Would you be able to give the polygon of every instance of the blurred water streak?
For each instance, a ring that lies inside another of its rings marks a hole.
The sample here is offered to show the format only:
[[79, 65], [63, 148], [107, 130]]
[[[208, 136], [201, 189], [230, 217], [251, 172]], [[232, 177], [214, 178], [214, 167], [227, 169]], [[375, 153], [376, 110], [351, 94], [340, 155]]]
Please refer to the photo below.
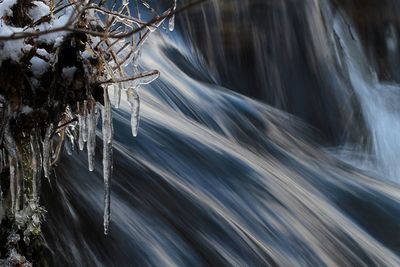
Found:
[[[400, 266], [400, 192], [396, 157], [400, 152], [396, 129], [400, 128], [396, 109], [398, 85], [380, 83], [364, 53], [356, 29], [348, 18], [328, 1], [305, 1], [285, 0], [273, 5], [271, 1], [215, 1], [198, 14], [207, 17], [207, 23], [194, 15], [189, 22], [181, 18], [180, 27], [190, 31], [197, 26], [209, 53], [216, 53], [211, 59], [196, 48], [194, 33], [180, 31], [168, 36], [164, 33], [154, 35], [143, 52], [141, 68], [161, 70], [161, 78], [139, 91], [142, 102], [140, 129], [137, 139], [132, 139], [127, 102], [114, 112], [115, 142], [114, 176], [112, 186], [112, 222], [109, 236], [102, 235], [103, 184], [101, 172], [101, 145], [96, 151], [96, 170], [88, 173], [85, 155], [65, 156], [56, 170], [56, 181], [46, 186], [44, 202], [49, 211], [43, 234], [48, 246], [46, 253], [50, 266]], [[237, 37], [237, 43], [221, 46], [227, 39], [211, 28], [227, 27], [228, 22], [233, 23], [231, 36]], [[251, 49], [244, 47], [243, 34], [258, 40]], [[256, 28], [250, 24], [255, 14], [267, 21]], [[239, 10], [234, 18], [225, 18], [223, 9]], [[240, 51], [252, 51], [254, 58], [246, 63]], [[259, 99], [254, 100], [239, 93]]]

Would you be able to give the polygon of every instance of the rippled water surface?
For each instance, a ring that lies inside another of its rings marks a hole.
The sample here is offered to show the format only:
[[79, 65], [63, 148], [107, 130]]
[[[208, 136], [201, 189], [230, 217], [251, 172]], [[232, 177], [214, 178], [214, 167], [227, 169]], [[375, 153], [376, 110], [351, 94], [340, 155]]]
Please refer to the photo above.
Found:
[[[103, 235], [103, 189], [101, 145], [96, 150], [96, 167], [94, 172], [88, 172], [86, 153], [62, 157], [51, 185], [45, 185], [44, 205], [49, 209], [44, 226], [45, 254], [51, 266], [400, 266], [400, 169], [397, 164], [400, 152], [399, 88], [395, 80], [383, 81], [366, 51], [362, 38], [349, 15], [332, 2], [311, 0], [257, 1], [215, 0], [180, 15], [177, 30], [172, 33], [160, 32], [151, 37], [141, 56], [141, 68], [161, 70], [161, 78], [141, 89], [141, 118], [138, 138], [132, 138], [128, 103], [114, 110], [114, 174], [112, 184], [112, 220], [108, 237]], [[397, 33], [393, 33], [389, 45], [393, 43]], [[102, 137], [98, 130], [98, 145]]]

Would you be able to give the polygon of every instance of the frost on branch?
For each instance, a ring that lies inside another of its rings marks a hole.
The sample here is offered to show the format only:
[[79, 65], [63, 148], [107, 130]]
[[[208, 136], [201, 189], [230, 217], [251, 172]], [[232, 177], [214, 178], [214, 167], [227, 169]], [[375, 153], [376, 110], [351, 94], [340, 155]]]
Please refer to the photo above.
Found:
[[138, 64], [141, 48], [150, 35], [166, 21], [166, 28], [173, 30], [176, 7], [176, 0], [171, 0], [171, 7], [157, 14], [149, 21], [142, 20], [139, 7], [148, 8], [147, 2], [127, 1], [104, 1], [0, 0], [0, 176], [0, 239], [7, 246], [7, 256], [0, 248], [0, 257], [9, 257], [0, 264], [30, 266], [18, 250], [22, 243], [27, 245], [40, 235], [40, 227], [45, 211], [40, 205], [40, 190], [43, 177], [50, 178], [63, 150], [71, 154], [86, 147], [88, 156], [88, 168], [91, 172], [96, 168], [94, 158], [96, 151], [96, 130], [99, 118], [102, 117], [104, 196], [104, 230], [107, 234], [110, 220], [110, 183], [112, 175], [112, 147], [113, 131], [110, 96], [108, 90], [113, 86], [114, 92], [112, 99], [116, 108], [120, 104], [122, 90], [127, 94], [132, 113], [132, 134], [137, 135], [139, 119], [139, 96], [136, 89], [142, 84], [147, 84], [158, 78], [159, 74], [157, 70], [139, 71]]

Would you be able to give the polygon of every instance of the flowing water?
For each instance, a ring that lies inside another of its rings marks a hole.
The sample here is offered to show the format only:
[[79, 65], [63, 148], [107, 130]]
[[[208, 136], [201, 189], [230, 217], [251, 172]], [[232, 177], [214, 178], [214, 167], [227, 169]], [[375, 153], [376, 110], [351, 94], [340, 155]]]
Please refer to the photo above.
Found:
[[[129, 106], [125, 99], [114, 113], [114, 173], [112, 183], [111, 225], [108, 236], [103, 235], [103, 188], [101, 146], [96, 147], [95, 172], [88, 172], [86, 153], [70, 156], [64, 155], [50, 184], [44, 185], [43, 201], [48, 210], [44, 226], [45, 256], [52, 266], [400, 266], [400, 170], [397, 159], [400, 154], [399, 86], [394, 82], [382, 82], [366, 54], [361, 39], [348, 16], [329, 1], [304, 0], [266, 1], [215, 0], [178, 17], [178, 29], [172, 33], [161, 32], [152, 36], [141, 57], [141, 68], [158, 69], [162, 75], [157, 81], [140, 88], [141, 118], [138, 136], [132, 139]], [[394, 32], [387, 44], [396, 54]], [[98, 145], [102, 136], [98, 130]]]

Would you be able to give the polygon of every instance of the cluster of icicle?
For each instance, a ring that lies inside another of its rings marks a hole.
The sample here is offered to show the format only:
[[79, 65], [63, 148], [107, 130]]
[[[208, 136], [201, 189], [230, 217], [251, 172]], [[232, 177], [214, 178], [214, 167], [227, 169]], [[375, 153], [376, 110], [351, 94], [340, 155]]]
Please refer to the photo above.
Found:
[[[19, 148], [18, 149], [15, 141], [10, 131], [8, 122], [3, 129], [3, 138], [2, 143], [4, 148], [0, 150], [0, 174], [7, 166], [9, 169], [10, 193], [11, 197], [11, 212], [14, 216], [17, 226], [21, 227], [25, 227], [25, 241], [29, 244], [29, 234], [35, 231], [39, 231], [41, 219], [45, 211], [39, 204], [39, 191], [41, 186], [42, 168], [45, 174], [48, 179], [50, 171], [50, 147], [52, 131], [50, 127], [43, 140], [40, 137], [39, 131], [32, 131], [29, 137], [29, 143], [26, 148], [31, 151], [31, 159], [26, 159], [32, 163], [29, 169], [23, 166], [24, 159]], [[31, 173], [30, 185], [28, 189], [26, 184], [24, 172]], [[0, 204], [2, 201], [2, 196], [0, 196]]]
[[[139, 26], [147, 25], [141, 34], [134, 35], [133, 40], [117, 39], [102, 39], [98, 37], [90, 37], [92, 41], [91, 46], [96, 46], [96, 51], [103, 50], [105, 54], [111, 54], [112, 60], [105, 60], [105, 74], [101, 83], [104, 89], [104, 104], [101, 105], [91, 98], [77, 104], [77, 110], [72, 110], [68, 105], [63, 115], [63, 119], [57, 125], [49, 124], [43, 136], [38, 129], [31, 132], [29, 138], [29, 147], [32, 157], [30, 161], [32, 165], [27, 169], [23, 164], [22, 153], [18, 148], [10, 130], [9, 124], [6, 124], [3, 130], [3, 149], [0, 150], [0, 174], [5, 167], [9, 167], [11, 203], [11, 210], [17, 224], [24, 225], [28, 231], [34, 232], [35, 228], [39, 226], [45, 210], [39, 206], [39, 193], [42, 174], [49, 179], [51, 175], [52, 166], [56, 164], [60, 154], [64, 148], [68, 154], [72, 154], [75, 149], [83, 150], [86, 146], [88, 158], [88, 167], [91, 172], [95, 169], [94, 161], [96, 142], [96, 130], [99, 118], [102, 117], [103, 161], [103, 171], [105, 192], [104, 197], [104, 233], [107, 235], [110, 221], [110, 182], [112, 175], [113, 158], [112, 145], [113, 135], [112, 112], [112, 106], [109, 95], [109, 89], [114, 88], [114, 107], [119, 108], [122, 93], [126, 93], [127, 99], [131, 107], [131, 124], [133, 137], [137, 135], [139, 126], [139, 115], [140, 103], [138, 89], [142, 84], [149, 84], [160, 76], [157, 70], [141, 72], [138, 67], [138, 61], [140, 54], [140, 50], [150, 34], [160, 27], [164, 21], [168, 19], [168, 28], [171, 32], [174, 28], [174, 13], [176, 9], [176, 0], [173, 1], [173, 6], [163, 13], [160, 20], [153, 24], [148, 25], [141, 21], [139, 8], [137, 14], [139, 19], [131, 19], [129, 1], [124, 0], [122, 6], [118, 12], [123, 15], [115, 21], [124, 24], [128, 28], [135, 24]], [[24, 172], [31, 172], [32, 182], [29, 197], [24, 189]], [[98, 12], [107, 17], [108, 13], [104, 13], [100, 10], [96, 10], [91, 14], [99, 20]], [[1, 111], [5, 112], [7, 105], [4, 99], [3, 104]], [[4, 210], [0, 209], [0, 222], [3, 216]], [[83, 53], [82, 57], [91, 57]], [[94, 54], [93, 49], [89, 54]], [[0, 195], [0, 205], [2, 200]]]
[[[139, 71], [138, 64], [141, 49], [146, 41], [153, 32], [161, 26], [168, 17], [168, 30], [173, 32], [175, 23], [175, 15], [177, 0], [173, 0], [173, 5], [161, 15], [161, 19], [153, 24], [147, 25], [144, 33], [137, 36], [137, 40], [136, 45], [132, 46], [130, 41], [122, 40], [117, 40], [111, 44], [102, 44], [105, 50], [111, 50], [113, 57], [121, 60], [108, 61], [105, 65], [107, 76], [112, 82], [109, 86], [104, 88], [104, 104], [101, 108], [102, 120], [103, 150], [103, 166], [104, 188], [105, 192], [104, 197], [104, 233], [107, 235], [110, 221], [110, 180], [112, 176], [112, 149], [113, 131], [111, 111], [112, 111], [108, 89], [113, 88], [114, 107], [119, 108], [121, 100], [121, 95], [124, 91], [131, 108], [131, 124], [132, 136], [137, 137], [139, 126], [139, 119], [140, 101], [138, 91], [140, 85], [149, 84], [159, 77], [159, 73], [157, 70], [147, 71]], [[94, 170], [94, 155], [96, 136], [95, 131], [98, 111], [93, 110], [91, 112], [78, 115], [79, 129], [80, 129], [78, 142], [81, 150], [84, 143], [87, 142], [89, 168], [90, 172]], [[120, 13], [126, 11], [126, 15], [130, 16], [129, 1], [124, 0]], [[140, 13], [138, 9], [138, 20], [134, 21], [138, 26], [143, 26], [143, 22], [140, 22]], [[120, 18], [119, 22], [128, 25], [132, 23], [128, 18], [128, 22]], [[127, 72], [133, 72], [133, 76], [127, 79]], [[143, 1], [143, 5], [153, 11], [147, 3]], [[84, 101], [84, 111], [86, 105]]]
[[[7, 247], [9, 251], [7, 260], [0, 260], [0, 266], [23, 266], [28, 267], [32, 265], [23, 255], [19, 254], [16, 248], [21, 237], [15, 230], [23, 230], [23, 240], [28, 246], [32, 236], [38, 236], [41, 232], [40, 225], [46, 212], [44, 208], [40, 206], [39, 200], [41, 184], [42, 170], [47, 178], [50, 173], [51, 151], [51, 137], [53, 128], [49, 127], [43, 140], [42, 141], [38, 131], [33, 130], [27, 138], [28, 141], [24, 148], [32, 152], [27, 154], [32, 158], [24, 159], [20, 150], [17, 146], [13, 136], [11, 133], [9, 123], [6, 123], [3, 128], [2, 143], [4, 148], [0, 149], [0, 174], [5, 168], [9, 167], [9, 177], [11, 201], [11, 207], [8, 211], [13, 215], [16, 228], [9, 233], [7, 243], [2, 245]], [[0, 184], [0, 223], [6, 212], [4, 208], [2, 190]], [[1, 113], [7, 113], [7, 106], [3, 98], [0, 96], [1, 104], [0, 109]], [[30, 162], [31, 166], [24, 166], [24, 162]], [[25, 177], [32, 178], [28, 181]]]

